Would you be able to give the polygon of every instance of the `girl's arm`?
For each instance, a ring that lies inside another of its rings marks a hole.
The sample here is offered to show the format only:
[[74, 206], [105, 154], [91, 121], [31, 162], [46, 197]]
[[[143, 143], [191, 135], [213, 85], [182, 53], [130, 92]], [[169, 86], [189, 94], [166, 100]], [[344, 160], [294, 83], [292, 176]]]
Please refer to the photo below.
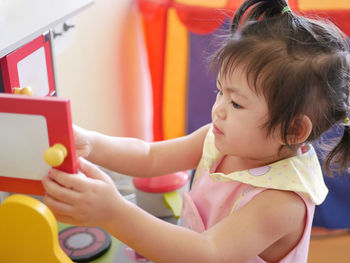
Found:
[[116, 137], [107, 136], [99, 133], [84, 130], [78, 127], [74, 127], [75, 140], [77, 149], [77, 154], [96, 164], [123, 174], [140, 177], [147, 177], [167, 174], [173, 172], [182, 171], [195, 168], [199, 161], [202, 154], [202, 149], [204, 140], [210, 125], [210, 123], [189, 135], [171, 140], [149, 143], [139, 139], [134, 138]]
[[123, 205], [123, 213], [118, 212], [112, 213], [111, 218], [117, 218], [105, 226], [110, 233], [133, 248], [141, 254], [155, 262], [176, 263], [181, 262], [218, 262], [222, 263], [229, 262], [246, 262], [250, 259], [262, 253], [277, 241], [294, 231], [298, 231], [303, 228], [304, 224], [305, 207], [303, 202], [299, 197], [292, 193], [281, 192], [272, 190], [263, 192], [245, 207], [234, 214], [229, 216], [210, 229], [201, 234], [179, 226], [169, 224], [148, 214], [133, 204], [127, 203]]
[[301, 198], [294, 193], [274, 190], [267, 190], [261, 193], [245, 206], [238, 211], [224, 219], [210, 229], [201, 234], [163, 221], [152, 216], [126, 200], [120, 195], [110, 178], [101, 171], [97, 167], [82, 159], [79, 162], [79, 169], [88, 177], [63, 173], [52, 169], [50, 176], [42, 178], [43, 184], [48, 194], [44, 197], [44, 201], [54, 213], [57, 219], [70, 224], [96, 226], [102, 227], [118, 239], [130, 246], [147, 258], [155, 262], [218, 262], [222, 263], [229, 262], [245, 262], [254, 256], [259, 255], [277, 241], [292, 234], [295, 240], [295, 232], [302, 234], [306, 208]]

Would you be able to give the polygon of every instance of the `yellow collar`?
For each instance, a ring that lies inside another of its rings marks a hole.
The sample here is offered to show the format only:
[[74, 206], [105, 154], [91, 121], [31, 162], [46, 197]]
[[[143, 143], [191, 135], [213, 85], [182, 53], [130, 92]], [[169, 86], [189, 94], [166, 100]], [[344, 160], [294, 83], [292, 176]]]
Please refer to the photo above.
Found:
[[214, 163], [218, 161], [222, 156], [220, 152], [216, 149], [214, 142], [214, 136], [210, 128], [204, 144], [203, 155], [200, 163], [198, 167], [196, 175], [204, 169], [209, 173], [211, 178], [220, 181], [224, 181], [233, 180], [259, 187], [261, 187], [282, 190], [293, 191], [305, 194], [317, 205], [322, 203], [326, 197], [328, 190], [324, 182], [321, 168], [314, 148], [310, 144], [308, 151], [304, 153], [301, 153], [296, 156], [279, 161], [265, 166], [252, 169], [234, 172], [229, 174], [219, 173], [210, 173], [210, 170]]

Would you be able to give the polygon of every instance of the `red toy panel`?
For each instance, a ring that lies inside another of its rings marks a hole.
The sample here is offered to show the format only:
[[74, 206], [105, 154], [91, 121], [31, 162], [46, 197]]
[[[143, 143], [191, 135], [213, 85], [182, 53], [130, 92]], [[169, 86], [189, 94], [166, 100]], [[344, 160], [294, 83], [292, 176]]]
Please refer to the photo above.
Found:
[[0, 94], [0, 160], [0, 191], [41, 195], [45, 194], [40, 179], [45, 176], [51, 167], [45, 162], [43, 156], [45, 151], [49, 148], [58, 143], [63, 145], [67, 150], [67, 155], [62, 164], [56, 167], [56, 168], [69, 173], [77, 173], [77, 168], [70, 107], [70, 100], [54, 97], [36, 97], [10, 94]]
[[49, 34], [46, 34], [39, 37], [4, 57], [0, 59], [0, 63], [2, 75], [2, 92], [9, 93], [14, 93], [14, 88], [19, 88], [30, 87], [32, 91], [32, 95], [43, 96], [53, 95], [55, 92], [55, 85], [54, 80], [52, 58]]

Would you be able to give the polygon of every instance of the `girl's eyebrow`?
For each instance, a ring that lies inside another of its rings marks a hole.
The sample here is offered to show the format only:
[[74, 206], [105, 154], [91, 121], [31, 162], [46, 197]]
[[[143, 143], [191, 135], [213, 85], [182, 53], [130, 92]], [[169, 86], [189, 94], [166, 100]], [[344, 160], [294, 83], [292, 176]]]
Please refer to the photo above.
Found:
[[[244, 94], [241, 93], [239, 89], [232, 87], [225, 87], [225, 90], [229, 92], [230, 94], [234, 94], [242, 98], [243, 99], [248, 100], [248, 97]], [[221, 87], [219, 88], [223, 88], [223, 87], [218, 77], [217, 79], [217, 84]]]

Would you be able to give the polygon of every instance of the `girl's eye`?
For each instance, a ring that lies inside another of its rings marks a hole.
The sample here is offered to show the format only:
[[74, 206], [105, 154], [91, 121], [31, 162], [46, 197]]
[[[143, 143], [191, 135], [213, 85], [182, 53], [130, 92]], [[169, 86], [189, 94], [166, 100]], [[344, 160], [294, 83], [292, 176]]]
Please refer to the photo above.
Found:
[[235, 109], [241, 109], [242, 107], [242, 106], [238, 104], [233, 101], [231, 101], [231, 103]]

